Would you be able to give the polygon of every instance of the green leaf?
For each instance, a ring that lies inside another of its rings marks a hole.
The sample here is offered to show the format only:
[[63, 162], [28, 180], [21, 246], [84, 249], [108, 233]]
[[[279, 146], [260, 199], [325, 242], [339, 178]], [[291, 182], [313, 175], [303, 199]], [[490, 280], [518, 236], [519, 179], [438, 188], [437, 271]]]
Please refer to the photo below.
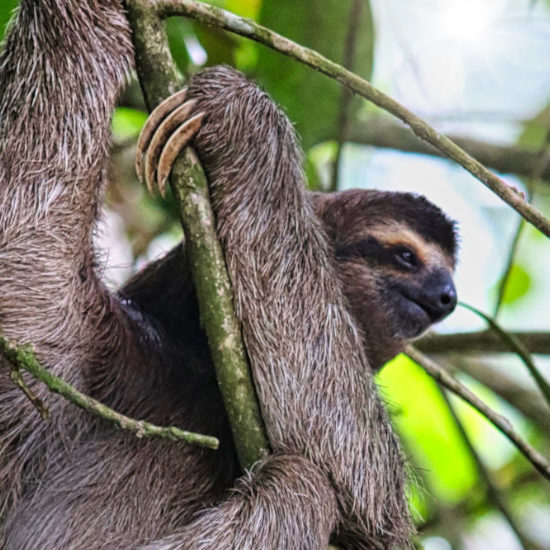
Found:
[[332, 168], [337, 152], [337, 143], [331, 140], [323, 142], [307, 150], [305, 168], [308, 188], [313, 191], [322, 191], [327, 188]]
[[[298, 2], [291, 0], [264, 0], [260, 14], [260, 23], [305, 46], [315, 49], [333, 61], [343, 64], [345, 47], [351, 22], [357, 24], [354, 58], [351, 69], [368, 80], [372, 74], [374, 39], [374, 29], [369, 3], [365, 0], [302, 0]], [[337, 124], [343, 88], [339, 84], [291, 59], [266, 48], [260, 48], [255, 76], [275, 100], [284, 106], [290, 118], [296, 125], [305, 149], [319, 142], [337, 137]], [[355, 1], [359, 1], [361, 7], [359, 21], [354, 21], [350, 15]], [[348, 113], [352, 116], [362, 101], [355, 99]]]
[[256, 20], [262, 1], [260, 0], [224, 0], [224, 8], [243, 17], [251, 18]]
[[204, 2], [229, 11], [242, 17], [251, 18], [256, 20], [262, 1], [263, 0], [207, 0]]
[[525, 147], [538, 150], [547, 143], [548, 130], [550, 123], [550, 105], [547, 104], [531, 119], [525, 122], [521, 133], [518, 138], [517, 143]]
[[207, 65], [217, 65], [222, 64], [235, 65], [235, 52], [241, 39], [240, 39], [229, 33], [195, 22], [194, 21], [193, 26], [201, 45], [207, 53]]
[[531, 277], [527, 270], [518, 264], [513, 264], [510, 273], [504, 292], [503, 299], [503, 304], [511, 304], [519, 300], [526, 295], [531, 287]]
[[[194, 21], [192, 23], [195, 34], [208, 56], [207, 65], [227, 64], [248, 72], [254, 65], [257, 58], [256, 52], [257, 46], [254, 42], [210, 26]], [[243, 17], [257, 19], [259, 9], [261, 4], [261, 0], [208, 0], [207, 3], [229, 11]]]

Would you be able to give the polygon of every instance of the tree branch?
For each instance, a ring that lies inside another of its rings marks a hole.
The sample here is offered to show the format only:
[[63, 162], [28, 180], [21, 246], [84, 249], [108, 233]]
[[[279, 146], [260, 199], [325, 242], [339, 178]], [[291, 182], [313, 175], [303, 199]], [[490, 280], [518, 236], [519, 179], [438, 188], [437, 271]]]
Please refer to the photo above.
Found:
[[[445, 508], [441, 506], [433, 510], [431, 516], [417, 526], [418, 531], [425, 536], [430, 533], [436, 534], [439, 524], [443, 529], [447, 528], [448, 520], [447, 515], [441, 511], [449, 511], [454, 520], [457, 525], [462, 526], [462, 522], [472, 517], [479, 517], [489, 510], [485, 500], [478, 499], [472, 500], [468, 498]], [[532, 470], [527, 471], [517, 476], [509, 476], [509, 471], [506, 466], [495, 472], [497, 478], [506, 480], [506, 485], [504, 491], [506, 498], [513, 498], [518, 489], [540, 481], [540, 477], [536, 471]], [[502, 475], [503, 469], [506, 469], [506, 474]]]
[[151, 0], [150, 5], [156, 7], [161, 18], [179, 15], [194, 18], [208, 25], [216, 26], [253, 40], [272, 48], [301, 62], [336, 80], [395, 116], [407, 124], [417, 136], [428, 142], [445, 155], [460, 164], [544, 234], [550, 237], [550, 221], [539, 211], [527, 202], [517, 190], [495, 175], [448, 138], [438, 132], [419, 117], [363, 79], [311, 49], [306, 48], [248, 19], [239, 17], [230, 12], [193, 0]]
[[[505, 342], [495, 333], [489, 330], [484, 331], [447, 334], [430, 333], [415, 343], [415, 347], [421, 351], [432, 354], [439, 354], [451, 352], [488, 354], [493, 353], [513, 353], [509, 345]], [[550, 354], [550, 333], [542, 331], [534, 331], [530, 332], [509, 332], [533, 354]]]
[[[509, 346], [495, 331], [487, 330], [486, 331], [450, 334], [446, 335], [431, 333], [415, 343], [415, 347], [422, 352], [437, 355], [442, 355], [451, 360], [444, 363], [443, 367], [452, 374], [459, 370], [483, 384], [512, 405], [519, 411], [539, 425], [544, 430], [550, 432], [550, 416], [548, 412], [548, 406], [539, 393], [525, 388], [501, 372], [485, 364], [481, 361], [474, 361], [464, 354], [472, 354], [513, 353]], [[546, 332], [515, 332], [510, 334], [533, 354], [550, 354], [550, 334]]]
[[[182, 440], [192, 444], [217, 450], [219, 443], [217, 438], [183, 430], [173, 426], [167, 427], [160, 427], [145, 421], [136, 420], [113, 410], [96, 400], [80, 392], [58, 377], [54, 375], [40, 365], [31, 347], [27, 346], [19, 347], [12, 344], [0, 335], [0, 351], [16, 371], [23, 369], [48, 387], [51, 392], [56, 393], [75, 405], [118, 426], [122, 430], [133, 433], [138, 437], [149, 437], [153, 436], [175, 440]], [[47, 415], [47, 410], [42, 403], [38, 408], [43, 418]], [[25, 392], [31, 401], [36, 407], [36, 398]]]
[[516, 446], [516, 447], [546, 479], [550, 480], [550, 463], [535, 449], [531, 446], [516, 432], [508, 419], [497, 413], [493, 410], [466, 387], [451, 376], [435, 362], [417, 350], [412, 346], [408, 346], [405, 352], [410, 358], [418, 364], [439, 383], [443, 386], [459, 396], [467, 402], [484, 416]]
[[537, 546], [529, 539], [520, 526], [509, 508], [508, 503], [503, 491], [494, 483], [491, 473], [484, 463], [471, 440], [446, 391], [440, 388], [441, 395], [445, 402], [464, 443], [468, 449], [477, 469], [479, 475], [484, 482], [486, 490], [486, 496], [493, 506], [498, 509], [513, 531], [520, 543], [523, 550], [538, 550]]
[[[540, 178], [550, 184], [550, 151], [543, 152], [519, 146], [506, 146], [490, 144], [479, 140], [450, 134], [447, 137], [483, 164], [505, 174], [513, 174], [524, 177], [533, 177], [533, 167], [538, 163], [542, 163]], [[402, 125], [392, 122], [388, 118], [380, 116], [374, 116], [365, 122], [358, 122], [350, 126], [346, 137], [349, 141], [361, 144], [439, 157], [447, 157], [443, 153], [431, 145], [418, 138]]]
[[[304, 48], [250, 20], [240, 18], [229, 12], [191, 0], [158, 0], [142, 5], [140, 10], [147, 10], [151, 5], [156, 7], [161, 17], [180, 15], [191, 17], [207, 24], [220, 27], [240, 35], [248, 37], [294, 58], [333, 78], [374, 103], [393, 114], [411, 127], [414, 133], [463, 166], [546, 235], [550, 237], [550, 221], [524, 200], [518, 192], [488, 170], [446, 137], [440, 134], [418, 117], [401, 105], [372, 86], [366, 81], [311, 50]], [[516, 445], [541, 474], [550, 479], [550, 465], [543, 456], [525, 442], [514, 430], [506, 419], [493, 411], [464, 386], [455, 380], [433, 362], [412, 348], [408, 348], [407, 352], [411, 358], [423, 366], [433, 377], [452, 391], [458, 394], [476, 408]], [[132, 20], [139, 11], [140, 0], [128, 1], [128, 5], [135, 8]], [[190, 156], [189, 163], [193, 166], [193, 160]]]
[[459, 371], [482, 384], [509, 403], [521, 413], [538, 425], [545, 432], [550, 434], [550, 416], [547, 403], [538, 392], [526, 388], [500, 370], [478, 361], [466, 358], [461, 353], [445, 355], [445, 360], [439, 364], [453, 376]]
[[[512, 275], [516, 256], [519, 250], [520, 241], [526, 226], [525, 221], [522, 217], [517, 227], [509, 249], [505, 268], [499, 282], [497, 297], [492, 317], [496, 320], [503, 304], [507, 288]], [[531, 177], [526, 179], [527, 195], [527, 200], [531, 203], [536, 192], [541, 175], [547, 164], [547, 153], [550, 137], [550, 130], [546, 129], [544, 139], [542, 144], [539, 148], [538, 157], [533, 165]]]
[[462, 307], [467, 309], [486, 321], [494, 332], [508, 345], [510, 350], [514, 353], [521, 359], [549, 405], [550, 407], [550, 385], [544, 376], [535, 364], [528, 349], [524, 347], [521, 341], [515, 339], [513, 335], [508, 333], [496, 322], [489, 316], [483, 312], [472, 306], [462, 302], [458, 302]]
[[[333, 164], [329, 191], [338, 191], [338, 180], [343, 148], [348, 131], [350, 106], [353, 95], [348, 88], [342, 88], [341, 93], [337, 125], [337, 150], [335, 159]], [[359, 23], [361, 19], [361, 12], [364, 7], [370, 11], [370, 4], [363, 5], [363, 0], [353, 0], [348, 19], [348, 26], [343, 55], [343, 65], [345, 68], [353, 71], [355, 58], [358, 29]], [[372, 71], [372, 63], [370, 72], [367, 76], [370, 78]]]
[[[265, 433], [239, 325], [233, 310], [231, 287], [222, 251], [216, 235], [214, 216], [210, 205], [207, 181], [196, 155], [187, 147], [175, 164], [170, 181], [180, 212], [186, 240], [186, 249], [199, 304], [201, 321], [206, 333], [219, 385], [230, 422], [237, 453], [242, 468], [246, 469], [267, 454], [269, 446]], [[154, 10], [155, 3], [147, 0], [125, 0], [128, 16], [132, 29], [132, 39], [135, 47], [137, 71], [147, 104], [150, 110], [182, 86], [169, 52], [163, 23]]]

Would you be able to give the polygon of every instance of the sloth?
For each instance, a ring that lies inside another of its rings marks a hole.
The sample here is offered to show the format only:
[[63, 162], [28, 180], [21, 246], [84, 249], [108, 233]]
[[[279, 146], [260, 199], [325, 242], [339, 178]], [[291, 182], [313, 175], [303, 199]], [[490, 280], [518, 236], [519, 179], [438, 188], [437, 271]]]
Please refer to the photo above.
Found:
[[15, 342], [32, 344], [43, 365], [81, 390], [128, 416], [214, 435], [221, 440], [218, 452], [180, 442], [135, 438], [74, 407], [29, 378], [28, 387], [49, 407], [51, 419], [44, 423], [10, 379], [8, 365], [0, 359], [0, 493], [2, 500], [1, 547], [12, 550], [45, 549], [318, 549], [333, 541], [345, 548], [409, 547], [412, 530], [405, 494], [405, 461], [372, 379], [373, 372], [434, 323], [451, 313], [457, 301], [452, 279], [456, 253], [455, 224], [423, 196], [361, 189], [324, 195], [305, 191], [300, 150], [291, 124], [266, 94], [236, 71], [223, 67], [208, 69], [194, 76], [187, 91], [152, 115], [138, 147], [138, 164], [149, 186], [163, 188], [176, 154], [190, 142], [197, 152], [208, 178], [218, 233], [233, 286], [235, 311], [241, 325], [272, 453], [244, 474], [240, 471], [186, 264], [184, 243], [133, 277], [120, 291], [111, 294], [102, 283], [92, 235], [103, 199], [110, 116], [132, 59], [127, 23], [118, 0], [22, 0], [0, 56], [0, 331]]

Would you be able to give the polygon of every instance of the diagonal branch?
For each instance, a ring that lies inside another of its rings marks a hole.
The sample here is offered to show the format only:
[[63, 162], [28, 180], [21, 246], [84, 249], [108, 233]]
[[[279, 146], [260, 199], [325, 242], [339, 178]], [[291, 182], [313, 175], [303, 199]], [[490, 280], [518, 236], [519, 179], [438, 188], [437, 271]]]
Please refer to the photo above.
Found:
[[524, 387], [511, 377], [499, 370], [480, 361], [473, 360], [461, 354], [446, 355], [444, 362], [441, 357], [441, 366], [454, 377], [459, 371], [480, 383], [509, 403], [527, 418], [537, 424], [543, 432], [550, 433], [550, 416], [548, 412], [548, 405], [539, 392]]
[[535, 364], [529, 352], [519, 340], [515, 339], [513, 335], [508, 333], [503, 329], [489, 316], [472, 306], [466, 303], [460, 302], [461, 306], [471, 311], [486, 321], [489, 325], [498, 335], [522, 361], [550, 406], [550, 385]]
[[338, 81], [354, 92], [364, 97], [401, 120], [410, 127], [415, 134], [432, 145], [446, 156], [456, 161], [544, 234], [550, 237], [550, 220], [524, 199], [521, 193], [484, 167], [481, 163], [472, 157], [447, 137], [437, 131], [426, 122], [402, 105], [373, 86], [368, 82], [341, 66], [329, 60], [315, 51], [304, 47], [248, 19], [239, 17], [232, 13], [194, 0], [151, 0], [150, 5], [156, 7], [161, 18], [179, 15], [196, 19], [208, 25], [219, 27], [239, 35], [244, 36], [274, 49], [299, 61]]
[[[217, 450], [219, 443], [217, 438], [183, 430], [173, 426], [161, 427], [142, 420], [136, 420], [117, 412], [91, 397], [80, 392], [60, 378], [54, 375], [41, 366], [30, 346], [19, 347], [12, 344], [0, 335], [0, 352], [6, 357], [13, 369], [18, 372], [22, 369], [47, 386], [51, 392], [56, 393], [75, 405], [109, 422], [113, 423], [123, 430], [133, 433], [138, 437], [149, 437], [153, 436], [175, 440], [182, 440], [192, 444]], [[37, 402], [37, 398], [31, 394], [23, 381], [22, 389], [41, 414], [44, 420], [49, 414], [42, 402]]]
[[497, 413], [465, 386], [451, 376], [435, 362], [417, 350], [412, 346], [408, 346], [405, 352], [410, 358], [418, 364], [439, 383], [443, 386], [459, 396], [477, 410], [511, 441], [516, 447], [546, 479], [550, 480], [550, 462], [541, 454], [524, 440], [513, 427], [508, 419]]
[[[507, 288], [512, 275], [515, 259], [519, 250], [520, 241], [525, 229], [525, 220], [521, 218], [509, 248], [507, 259], [503, 273], [499, 282], [497, 298], [493, 314], [494, 319], [496, 320], [503, 304]], [[540, 177], [547, 165], [548, 159], [547, 151], [550, 138], [550, 130], [546, 129], [543, 142], [539, 148], [536, 161], [533, 164], [531, 177], [527, 178], [526, 184], [527, 190], [527, 199], [531, 204], [537, 189]]]
[[491, 473], [478, 453], [465, 428], [446, 391], [439, 387], [441, 395], [444, 400], [463, 441], [467, 448], [476, 466], [479, 475], [484, 482], [485, 486], [487, 499], [499, 510], [515, 534], [519, 541], [523, 550], [536, 550], [535, 546], [523, 531], [511, 511], [505, 496], [499, 487], [495, 484]]

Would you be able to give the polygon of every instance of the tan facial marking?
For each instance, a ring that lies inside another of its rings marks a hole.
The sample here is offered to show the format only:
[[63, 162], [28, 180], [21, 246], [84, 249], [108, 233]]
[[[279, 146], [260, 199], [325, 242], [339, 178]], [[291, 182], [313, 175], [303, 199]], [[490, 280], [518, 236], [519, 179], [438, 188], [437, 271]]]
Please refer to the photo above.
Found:
[[376, 239], [381, 243], [388, 246], [405, 245], [415, 252], [421, 262], [427, 267], [444, 266], [453, 271], [453, 260], [438, 244], [426, 241], [416, 232], [406, 225], [395, 221], [390, 222], [374, 226], [368, 230], [368, 234]]

